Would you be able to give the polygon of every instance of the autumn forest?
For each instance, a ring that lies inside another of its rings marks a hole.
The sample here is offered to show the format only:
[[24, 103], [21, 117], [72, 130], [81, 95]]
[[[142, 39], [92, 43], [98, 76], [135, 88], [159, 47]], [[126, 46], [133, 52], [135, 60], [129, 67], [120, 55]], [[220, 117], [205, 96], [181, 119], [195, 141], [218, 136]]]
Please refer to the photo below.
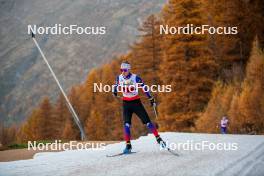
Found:
[[[163, 7], [160, 13], [150, 15], [138, 28], [139, 35], [136, 42], [132, 44], [126, 54], [118, 55], [109, 62], [97, 68], [92, 69], [87, 76], [86, 81], [82, 84], [73, 86], [67, 94], [83, 125], [88, 140], [123, 140], [122, 115], [122, 101], [113, 97], [111, 92], [93, 93], [93, 83], [113, 84], [116, 76], [120, 74], [120, 62], [127, 60], [132, 66], [132, 72], [141, 76], [147, 85], [172, 85], [172, 92], [153, 93], [157, 102], [158, 118], [155, 118], [154, 112], [145, 95], [141, 93], [141, 99], [152, 120], [157, 123], [160, 131], [194, 132], [219, 133], [219, 122], [224, 115], [228, 116], [230, 125], [227, 133], [244, 134], [264, 134], [264, 20], [264, 4], [261, 0], [169, 0]], [[50, 139], [79, 140], [80, 136], [78, 128], [75, 124], [62, 95], [58, 95], [56, 102], [52, 102], [49, 97], [44, 97], [21, 126], [1, 127], [1, 144], [7, 144], [15, 141], [24, 142], [30, 140], [46, 140]], [[234, 35], [186, 34], [169, 35], [160, 34], [160, 25], [181, 26], [192, 24], [196, 26], [207, 24], [211, 26], [238, 26], [238, 34]], [[132, 134], [134, 138], [148, 134], [146, 127], [134, 116], [132, 124]]]

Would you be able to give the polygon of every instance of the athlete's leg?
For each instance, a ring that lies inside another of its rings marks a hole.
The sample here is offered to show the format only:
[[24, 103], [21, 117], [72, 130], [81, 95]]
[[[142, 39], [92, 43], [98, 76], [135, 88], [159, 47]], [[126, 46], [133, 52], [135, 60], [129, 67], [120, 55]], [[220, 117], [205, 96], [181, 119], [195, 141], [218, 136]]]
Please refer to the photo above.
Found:
[[148, 128], [153, 134], [156, 138], [157, 142], [164, 148], [166, 147], [166, 144], [159, 135], [157, 130], [154, 124], [151, 122], [149, 117], [145, 109], [140, 100], [139, 100], [136, 105], [137, 106], [133, 106], [133, 109], [134, 111], [141, 120], [144, 125], [145, 123]]
[[147, 125], [148, 129], [152, 132], [155, 137], [158, 137], [159, 135], [156, 127], [152, 122], [148, 122]]
[[130, 140], [131, 140], [131, 134], [130, 132], [131, 120], [133, 112], [130, 104], [131, 103], [123, 101], [123, 114], [124, 130], [124, 139], [126, 142], [126, 147], [124, 151], [124, 153], [128, 153], [130, 152], [132, 148]]
[[142, 103], [140, 102], [142, 101], [138, 101], [136, 105], [133, 106], [133, 109], [134, 111], [141, 120], [143, 124], [145, 124], [148, 128], [154, 135], [156, 137], [160, 136], [159, 135], [157, 130], [155, 126], [151, 121], [148, 115], [148, 114], [145, 109]]
[[133, 111], [132, 110], [131, 106], [129, 102], [125, 102], [124, 100], [123, 105], [123, 114], [124, 130], [124, 138], [126, 142], [130, 142], [131, 135], [130, 132], [131, 120]]
[[226, 127], [221, 127], [221, 132], [222, 134], [226, 134]]

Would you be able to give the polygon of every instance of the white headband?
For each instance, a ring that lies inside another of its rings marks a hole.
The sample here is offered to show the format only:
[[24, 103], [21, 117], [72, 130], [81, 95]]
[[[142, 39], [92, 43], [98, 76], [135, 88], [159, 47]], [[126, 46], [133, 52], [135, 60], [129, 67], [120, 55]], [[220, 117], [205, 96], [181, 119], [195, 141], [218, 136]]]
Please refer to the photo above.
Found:
[[121, 69], [129, 69], [127, 70], [131, 69], [131, 67], [129, 63], [122, 63], [121, 65]]

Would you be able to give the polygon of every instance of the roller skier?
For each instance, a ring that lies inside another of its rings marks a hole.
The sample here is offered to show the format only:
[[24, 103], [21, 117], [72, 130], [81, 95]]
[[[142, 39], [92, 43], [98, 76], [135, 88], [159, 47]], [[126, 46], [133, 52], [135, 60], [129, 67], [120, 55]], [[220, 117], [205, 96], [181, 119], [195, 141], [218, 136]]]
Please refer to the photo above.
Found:
[[147, 89], [142, 80], [139, 76], [130, 72], [131, 66], [128, 62], [122, 62], [120, 69], [121, 73], [116, 79], [113, 94], [116, 98], [118, 96], [117, 93], [121, 91], [117, 90], [120, 88], [123, 95], [122, 99], [123, 101], [123, 121], [124, 135], [124, 139], [126, 143], [125, 149], [123, 151], [124, 154], [128, 154], [131, 153], [132, 147], [130, 140], [131, 139], [131, 135], [130, 131], [132, 115], [134, 113], [138, 116], [144, 125], [152, 132], [155, 137], [157, 142], [163, 147], [165, 148], [166, 144], [162, 139], [158, 133], [158, 132], [154, 123], [152, 123], [142, 103], [138, 94], [138, 92], [141, 88], [143, 90], [150, 102], [151, 106], [156, 106], [156, 103], [154, 98]]

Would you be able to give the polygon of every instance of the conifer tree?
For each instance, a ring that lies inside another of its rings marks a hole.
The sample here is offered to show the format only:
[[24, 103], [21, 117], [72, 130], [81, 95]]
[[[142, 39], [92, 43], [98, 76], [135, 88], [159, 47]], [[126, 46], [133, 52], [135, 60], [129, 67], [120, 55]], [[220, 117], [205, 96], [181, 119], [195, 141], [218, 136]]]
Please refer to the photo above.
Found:
[[40, 138], [43, 139], [51, 139], [53, 136], [54, 131], [53, 125], [53, 121], [52, 116], [53, 110], [52, 106], [48, 97], [44, 97], [41, 103], [40, 104], [38, 117], [37, 117], [39, 120], [39, 126], [36, 128], [39, 128]]
[[[194, 127], [194, 122], [207, 104], [216, 75], [217, 65], [211, 55], [207, 46], [208, 40], [206, 35], [190, 34], [169, 34], [165, 35], [163, 47], [164, 47], [164, 55], [160, 69], [160, 76], [163, 80], [163, 84], [168, 85], [172, 85], [172, 93], [167, 93], [162, 96], [160, 108], [160, 122], [163, 130], [188, 130], [192, 127]], [[170, 0], [166, 6], [164, 7], [162, 12], [163, 18], [163, 26], [168, 25], [169, 27], [178, 26], [185, 26], [188, 24], [192, 24], [195, 26], [199, 26], [204, 23], [203, 14], [203, 5], [201, 1], [187, 0]]]
[[131, 63], [133, 66], [133, 70], [137, 73], [141, 75], [144, 75], [144, 80], [150, 84], [159, 84], [159, 80], [157, 76], [156, 75], [158, 74], [159, 70], [159, 66], [161, 59], [161, 49], [162, 35], [160, 35], [159, 26], [161, 23], [159, 19], [154, 15], [150, 15], [138, 29], [141, 34], [140, 37], [139, 41], [134, 43], [134, 45], [130, 48], [132, 49], [131, 54]]
[[239, 107], [238, 111], [239, 111], [241, 116], [237, 116], [233, 115], [234, 119], [239, 121], [241, 125], [240, 127], [242, 132], [251, 133], [256, 133], [260, 134], [264, 132], [264, 116], [263, 118], [264, 110], [264, 56], [263, 52], [259, 50], [259, 44], [257, 47], [257, 42], [255, 42], [248, 65], [246, 71], [246, 77], [243, 83], [242, 87], [242, 91], [238, 101]]
[[67, 107], [66, 102], [62, 94], [60, 94], [55, 105], [52, 117], [53, 117], [52, 130], [53, 128], [53, 136], [55, 139], [59, 139], [62, 135], [62, 133], [64, 128], [65, 122], [66, 124], [66, 119], [69, 118], [68, 108]]
[[253, 19], [257, 16], [250, 8], [250, 6], [245, 0], [207, 0], [207, 10], [208, 21], [209, 25], [216, 27], [226, 27], [226, 32], [230, 32], [231, 27], [237, 27], [237, 34], [218, 35], [218, 34], [208, 36], [210, 37], [209, 46], [214, 57], [217, 62], [220, 66], [218, 71], [220, 78], [226, 82], [232, 82], [233, 76], [237, 76], [231, 72], [234, 67], [238, 67], [242, 70], [242, 74], [244, 73], [247, 62], [249, 58], [250, 52], [256, 31], [256, 25]]

